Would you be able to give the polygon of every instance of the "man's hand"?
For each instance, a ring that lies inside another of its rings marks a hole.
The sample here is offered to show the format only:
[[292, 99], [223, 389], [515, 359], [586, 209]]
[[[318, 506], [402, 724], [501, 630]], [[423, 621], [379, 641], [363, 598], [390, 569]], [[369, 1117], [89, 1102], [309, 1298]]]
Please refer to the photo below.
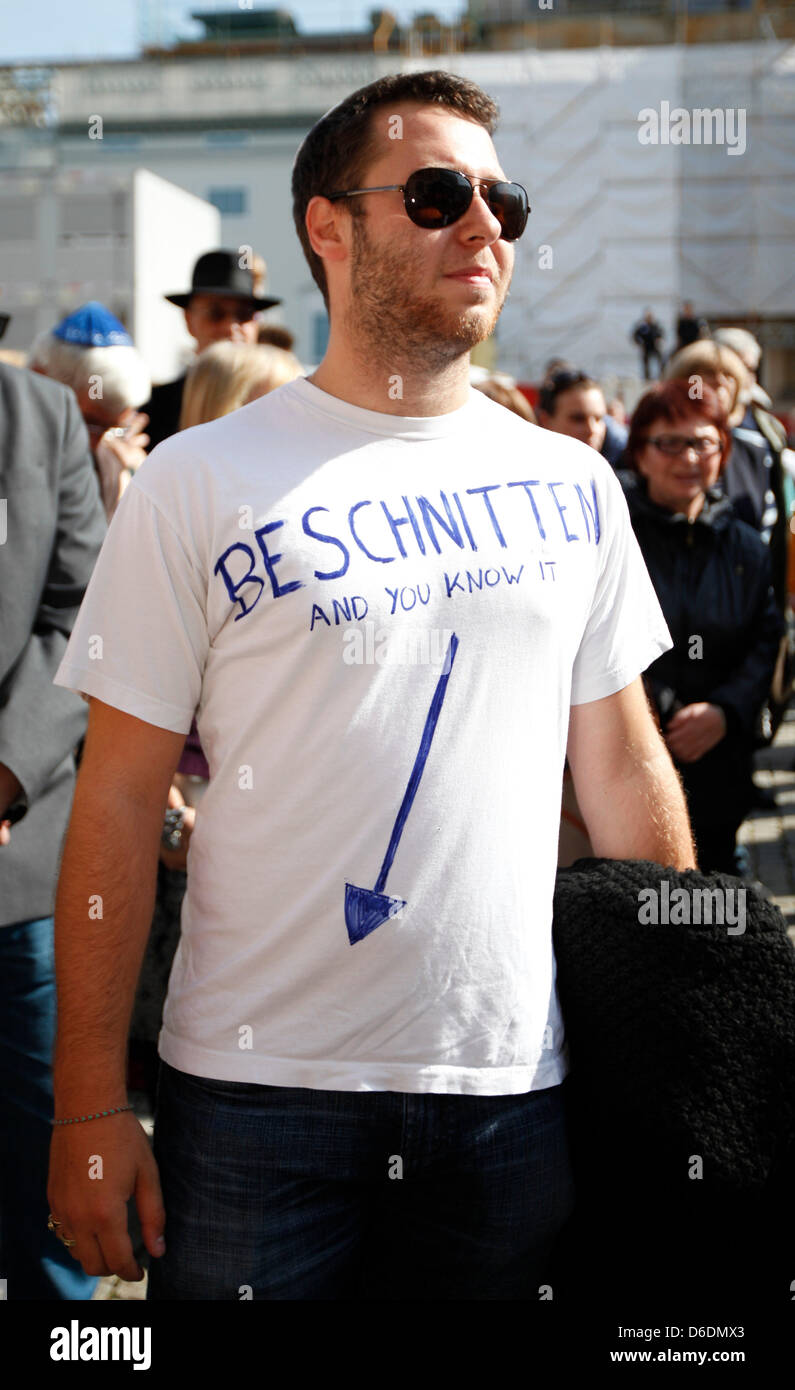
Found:
[[185, 806], [183, 800], [184, 812], [184, 818], [182, 822], [180, 844], [178, 848], [172, 850], [161, 844], [159, 858], [167, 869], [174, 870], [186, 871], [188, 850], [191, 834], [195, 824], [196, 813], [195, 808]]
[[[18, 796], [22, 789], [21, 784], [16, 776], [7, 765], [0, 763], [0, 816]], [[0, 823], [0, 846], [7, 845], [10, 841], [11, 820], [2, 819]]]
[[145, 432], [149, 417], [143, 413], [139, 412], [123, 417], [125, 432], [122, 436], [117, 434], [112, 430], [107, 431], [101, 436], [100, 445], [117, 459], [119, 467], [136, 471], [146, 457], [146, 446], [149, 442], [149, 437]]
[[694, 762], [701, 758], [722, 740], [727, 730], [725, 714], [719, 706], [705, 702], [697, 702], [681, 707], [668, 724], [665, 731], [665, 738], [671, 754], [682, 762]]
[[[68, 1118], [120, 1105], [126, 1091], [127, 1042], [134, 996], [155, 903], [156, 869], [164, 809], [185, 736], [149, 724], [92, 698], [86, 739], [63, 853], [55, 906], [55, 950], [58, 1014], [53, 1066], [55, 1116]], [[60, 1234], [77, 1239], [73, 1251], [88, 1273], [114, 1272], [133, 1280], [141, 1277], [127, 1234], [125, 1203], [134, 1194], [148, 1251], [155, 1255], [163, 1253], [155, 1244], [163, 1229], [163, 1205], [156, 1165], [143, 1130], [130, 1111], [82, 1123], [53, 1127], [48, 1194]], [[101, 1176], [93, 1156], [102, 1159]]]
[[157, 1166], [143, 1128], [131, 1111], [96, 1120], [54, 1128], [50, 1152], [50, 1169], [47, 1193], [51, 1213], [59, 1223], [57, 1239], [63, 1236], [77, 1241], [69, 1250], [87, 1274], [103, 1276], [114, 1274], [131, 1283], [143, 1279], [143, 1271], [134, 1255], [127, 1224], [127, 1200], [134, 1195], [146, 1249], [155, 1259], [165, 1253], [164, 1229], [165, 1215]]
[[96, 444], [95, 459], [99, 475], [101, 496], [107, 517], [111, 518], [133, 473], [146, 458], [146, 447], [150, 437], [143, 431], [149, 417], [141, 413], [133, 415], [126, 423], [125, 433], [116, 434], [116, 427], [104, 432]]

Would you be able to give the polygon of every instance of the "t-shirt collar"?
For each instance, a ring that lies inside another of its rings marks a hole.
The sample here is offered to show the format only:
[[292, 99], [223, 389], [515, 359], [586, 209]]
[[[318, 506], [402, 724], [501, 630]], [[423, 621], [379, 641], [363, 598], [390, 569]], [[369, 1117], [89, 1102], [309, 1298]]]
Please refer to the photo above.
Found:
[[477, 409], [483, 395], [470, 387], [468, 401], [456, 410], [437, 416], [415, 417], [389, 414], [362, 408], [323, 391], [305, 378], [297, 378], [287, 387], [303, 406], [319, 412], [327, 418], [331, 417], [358, 431], [395, 439], [416, 440], [453, 436], [469, 428], [473, 409]]

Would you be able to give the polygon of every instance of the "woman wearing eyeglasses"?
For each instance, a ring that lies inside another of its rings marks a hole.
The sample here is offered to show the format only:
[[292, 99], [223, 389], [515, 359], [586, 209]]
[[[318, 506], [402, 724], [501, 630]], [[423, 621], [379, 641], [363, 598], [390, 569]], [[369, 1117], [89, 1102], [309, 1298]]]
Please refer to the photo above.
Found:
[[634, 529], [675, 646], [651, 665], [643, 678], [687, 794], [700, 868], [735, 873], [734, 855], [737, 831], [750, 807], [751, 761], [755, 720], [769, 689], [781, 633], [781, 621], [772, 591], [769, 552], [754, 529], [736, 517], [731, 503], [715, 488], [732, 446], [728, 422], [716, 392], [705, 385], [702, 399], [691, 400], [687, 381], [675, 380], [653, 388], [642, 397], [634, 414], [620, 473]]
[[787, 610], [787, 584], [788, 518], [784, 492], [784, 473], [781, 456], [755, 428], [749, 429], [746, 414], [751, 397], [752, 381], [740, 356], [725, 344], [708, 339], [701, 339], [678, 351], [667, 364], [664, 375], [667, 380], [682, 379], [691, 384], [697, 379], [714, 389], [727, 416], [732, 438], [730, 454], [722, 471], [721, 488], [732, 502], [736, 514], [756, 529], [770, 548], [773, 584], [782, 615]]

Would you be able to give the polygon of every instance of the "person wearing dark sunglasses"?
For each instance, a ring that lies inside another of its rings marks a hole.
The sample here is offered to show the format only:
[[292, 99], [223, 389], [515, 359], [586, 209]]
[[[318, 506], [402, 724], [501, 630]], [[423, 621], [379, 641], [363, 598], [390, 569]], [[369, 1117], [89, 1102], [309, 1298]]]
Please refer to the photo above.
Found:
[[[330, 316], [329, 347], [315, 371], [228, 415], [163, 442], [126, 489], [58, 680], [93, 695], [78, 805], [64, 856], [56, 1120], [97, 1114], [102, 1137], [81, 1140], [82, 1122], [56, 1126], [49, 1193], [51, 1213], [86, 1270], [141, 1278], [126, 1228], [126, 1199], [135, 1191], [150, 1260], [149, 1299], [537, 1299], [574, 1200], [564, 1114], [568, 1063], [550, 933], [565, 744], [595, 853], [692, 866], [692, 848], [682, 794], [642, 693], [639, 674], [670, 642], [609, 464], [575, 439], [542, 430], [470, 387], [470, 349], [493, 333], [508, 292], [528, 208], [524, 188], [503, 168], [492, 140], [498, 112], [489, 95], [451, 72], [389, 75], [346, 98], [311, 129], [296, 156], [292, 184], [295, 227]], [[154, 1160], [138, 1123], [126, 1110], [118, 1060], [146, 932], [165, 797], [193, 715], [212, 770], [191, 836], [181, 938], [164, 1010]], [[102, 1200], [82, 1177], [85, 1142], [105, 1154]], [[85, 901], [107, 891], [106, 920], [85, 945]], [[105, 849], [107, 823], [132, 846], [123, 867]], [[93, 632], [112, 631], [101, 663], [83, 659]]]
[[[405, 123], [413, 108], [401, 112], [397, 105], [390, 124], [384, 120], [366, 178], [335, 179], [333, 163], [324, 176], [309, 161], [297, 163], [294, 187], [294, 211], [297, 230], [312, 270], [328, 306], [332, 295], [338, 302], [331, 316], [329, 347], [322, 364], [309, 379], [322, 390], [350, 392], [349, 381], [359, 381], [358, 404], [393, 413], [441, 414], [464, 399], [468, 388], [468, 350], [492, 334], [504, 304], [513, 271], [516, 246], [527, 226], [530, 209], [526, 187], [509, 179], [501, 168], [486, 121], [469, 115], [446, 128], [446, 140], [439, 140], [439, 111], [430, 106], [413, 114], [413, 139], [405, 139]], [[400, 376], [402, 395], [384, 398], [382, 382]], [[347, 166], [354, 175], [361, 166], [348, 159]]]
[[457, 170], [442, 168], [430, 168], [414, 171], [404, 183], [330, 193], [329, 201], [370, 193], [395, 191], [403, 193], [405, 211], [413, 223], [425, 229], [435, 230], [449, 226], [459, 220], [470, 207], [476, 188], [485, 188], [483, 196], [490, 210], [501, 224], [501, 238], [507, 241], [517, 241], [524, 231], [529, 213], [527, 192], [521, 185], [498, 180], [479, 179]]

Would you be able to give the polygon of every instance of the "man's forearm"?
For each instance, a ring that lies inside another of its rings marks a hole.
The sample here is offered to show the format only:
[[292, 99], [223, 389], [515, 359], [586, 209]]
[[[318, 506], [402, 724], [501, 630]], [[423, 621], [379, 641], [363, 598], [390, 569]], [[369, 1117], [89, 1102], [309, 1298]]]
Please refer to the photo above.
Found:
[[129, 1025], [139, 972], [152, 918], [162, 817], [111, 790], [94, 787], [84, 778], [78, 785], [64, 851], [56, 899], [55, 938], [58, 1022], [54, 1061], [55, 1115], [75, 1115], [123, 1104], [126, 1099], [126, 1056]]
[[649, 860], [681, 870], [696, 867], [696, 859], [685, 798], [678, 775], [662, 742], [659, 750], [633, 762], [628, 770], [600, 787], [598, 802], [588, 790], [575, 788], [596, 857]]

